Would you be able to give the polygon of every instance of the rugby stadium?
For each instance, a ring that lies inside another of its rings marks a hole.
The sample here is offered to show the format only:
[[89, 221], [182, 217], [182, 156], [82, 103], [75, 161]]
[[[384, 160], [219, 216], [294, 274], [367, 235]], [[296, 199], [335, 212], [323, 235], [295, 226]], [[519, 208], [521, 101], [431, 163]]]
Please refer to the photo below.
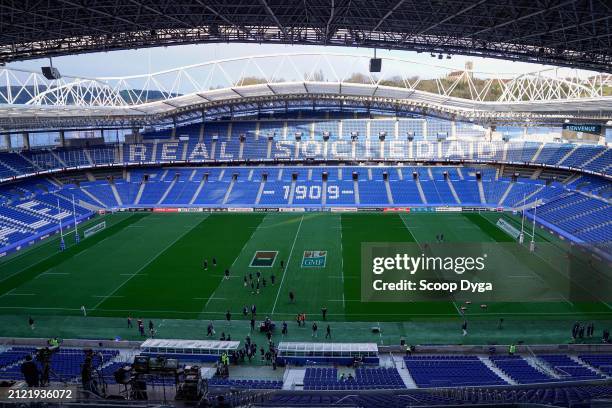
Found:
[[612, 52], [609, 4], [604, 1], [333, 1], [239, 0], [235, 2], [58, 1], [1, 3], [0, 30], [0, 402], [7, 406], [45, 406], [396, 407], [612, 407]]

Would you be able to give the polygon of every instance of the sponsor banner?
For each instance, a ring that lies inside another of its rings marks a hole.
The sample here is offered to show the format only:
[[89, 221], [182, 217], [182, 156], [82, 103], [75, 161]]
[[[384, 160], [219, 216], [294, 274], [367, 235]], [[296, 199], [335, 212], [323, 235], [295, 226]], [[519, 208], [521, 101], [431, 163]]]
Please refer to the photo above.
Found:
[[331, 212], [355, 212], [357, 211], [357, 207], [332, 207], [331, 210]]
[[250, 267], [261, 268], [271, 268], [273, 265], [279, 251], [256, 251], [250, 263]]
[[179, 208], [178, 211], [179, 212], [193, 213], [194, 212], [203, 212], [203, 209], [201, 208], [194, 208], [191, 207], [187, 208]]
[[254, 208], [254, 212], [279, 212], [279, 208]]
[[235, 207], [231, 207], [226, 210], [229, 212], [253, 212], [253, 208], [243, 208]]
[[407, 207], [387, 207], [382, 210], [385, 212], [410, 212], [411, 210], [411, 208]]
[[179, 209], [177, 208], [153, 208], [153, 212], [156, 213], [174, 213], [179, 212]]
[[462, 211], [462, 207], [436, 207], [435, 210], [437, 212], [460, 212]]
[[1, 253], [0, 254], [0, 258], [3, 257], [5, 257], [7, 254], [7, 252], [3, 252]]
[[98, 212], [99, 215], [103, 215], [106, 214], [107, 211], [104, 209], [99, 209]]
[[462, 210], [464, 212], [487, 212], [496, 211], [503, 212], [503, 209], [497, 209], [485, 207], [463, 207]]
[[520, 231], [516, 228], [503, 219], [501, 218], [497, 221], [496, 225], [505, 232], [509, 235], [515, 239], [518, 239], [520, 235]]
[[226, 212], [229, 210], [226, 208], [202, 208], [200, 209], [204, 212]]
[[304, 212], [305, 210], [305, 208], [302, 208], [297, 207], [293, 208], [280, 208], [279, 211], [282, 212]]
[[303, 251], [303, 257], [301, 265], [302, 268], [315, 267], [325, 267], [326, 261], [327, 251]]
[[383, 208], [377, 207], [360, 207], [356, 210], [360, 211], [369, 212], [379, 212], [383, 211]]
[[435, 210], [434, 208], [430, 207], [411, 207], [410, 210], [410, 212], [434, 212]]

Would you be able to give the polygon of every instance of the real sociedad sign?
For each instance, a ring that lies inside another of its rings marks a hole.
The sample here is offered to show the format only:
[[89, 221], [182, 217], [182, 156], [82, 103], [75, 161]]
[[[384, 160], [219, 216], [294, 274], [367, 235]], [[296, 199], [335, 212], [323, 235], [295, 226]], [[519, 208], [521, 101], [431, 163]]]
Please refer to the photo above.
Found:
[[[282, 140], [272, 142], [269, 159], [276, 160], [290, 159], [294, 160], [319, 158], [330, 160], [373, 159], [404, 160], [425, 160], [440, 159], [463, 160], [480, 160], [487, 161], [500, 159], [504, 146], [504, 142], [468, 141], [412, 141], [396, 139], [382, 141], [369, 138], [362, 141], [354, 141], [343, 139], [324, 141], [310, 140], [304, 141]], [[127, 162], [145, 162], [157, 159], [151, 157], [155, 150], [163, 161], [185, 160], [190, 161], [223, 160], [239, 160], [237, 139], [227, 141], [219, 141], [213, 149], [210, 142], [199, 142], [190, 145], [186, 142], [159, 142], [156, 147], [151, 143], [129, 144]], [[251, 143], [260, 143], [262, 142], [246, 142], [245, 152]], [[511, 143], [507, 149], [514, 149]], [[515, 147], [522, 148], [522, 144]]]

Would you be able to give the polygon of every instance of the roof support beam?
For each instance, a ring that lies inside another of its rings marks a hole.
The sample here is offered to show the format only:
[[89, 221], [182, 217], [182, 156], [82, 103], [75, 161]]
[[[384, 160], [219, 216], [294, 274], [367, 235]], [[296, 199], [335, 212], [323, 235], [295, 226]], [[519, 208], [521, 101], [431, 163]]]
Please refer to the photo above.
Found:
[[474, 3], [462, 9], [450, 16], [446, 17], [446, 18], [431, 25], [419, 31], [416, 35], [422, 35], [431, 30], [457, 17], [488, 1], [486, 0], [481, 0]]
[[406, 0], [399, 0], [391, 10], [390, 10], [382, 17], [371, 31], [376, 31], [384, 22], [388, 17], [392, 15], [394, 11], [400, 7]]
[[290, 39], [286, 29], [280, 22], [278, 18], [272, 9], [271, 9], [266, 0], [260, 0], [261, 3], [264, 7], [268, 15], [271, 16], [274, 21], [276, 25], [281, 31], [286, 39]]
[[496, 30], [523, 20], [532, 18], [559, 8], [565, 7], [571, 4], [576, 2], [578, 0], [569, 0], [561, 3], [544, 8], [540, 9], [537, 11], [512, 19], [508, 20], [504, 22], [488, 28], [471, 33], [470, 36], [473, 37], [488, 32], [492, 30]]

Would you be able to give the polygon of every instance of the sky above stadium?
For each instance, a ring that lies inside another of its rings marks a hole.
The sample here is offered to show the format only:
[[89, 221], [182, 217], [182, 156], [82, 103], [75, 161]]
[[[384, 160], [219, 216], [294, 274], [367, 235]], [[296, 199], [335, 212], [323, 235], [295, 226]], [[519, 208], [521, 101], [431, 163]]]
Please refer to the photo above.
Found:
[[[172, 68], [215, 60], [265, 54], [309, 52], [307, 53], [340, 53], [364, 55], [373, 55], [374, 50], [362, 48], [277, 45], [228, 44], [205, 44], [118, 51], [59, 57], [53, 59], [53, 65], [57, 67], [63, 75], [91, 77], [122, 76], [151, 73]], [[377, 56], [400, 58], [422, 63], [440, 65], [454, 69], [462, 69], [467, 61], [473, 61], [475, 71], [498, 73], [523, 73], [536, 71], [549, 67], [543, 65], [508, 61], [488, 58], [482, 58], [453, 55], [451, 59], [432, 58], [429, 53], [416, 54], [417, 52], [377, 50]], [[47, 59], [34, 60], [9, 63], [8, 67], [37, 71], [43, 66], [49, 64]], [[412, 65], [410, 75], [427, 76], [427, 66]]]

